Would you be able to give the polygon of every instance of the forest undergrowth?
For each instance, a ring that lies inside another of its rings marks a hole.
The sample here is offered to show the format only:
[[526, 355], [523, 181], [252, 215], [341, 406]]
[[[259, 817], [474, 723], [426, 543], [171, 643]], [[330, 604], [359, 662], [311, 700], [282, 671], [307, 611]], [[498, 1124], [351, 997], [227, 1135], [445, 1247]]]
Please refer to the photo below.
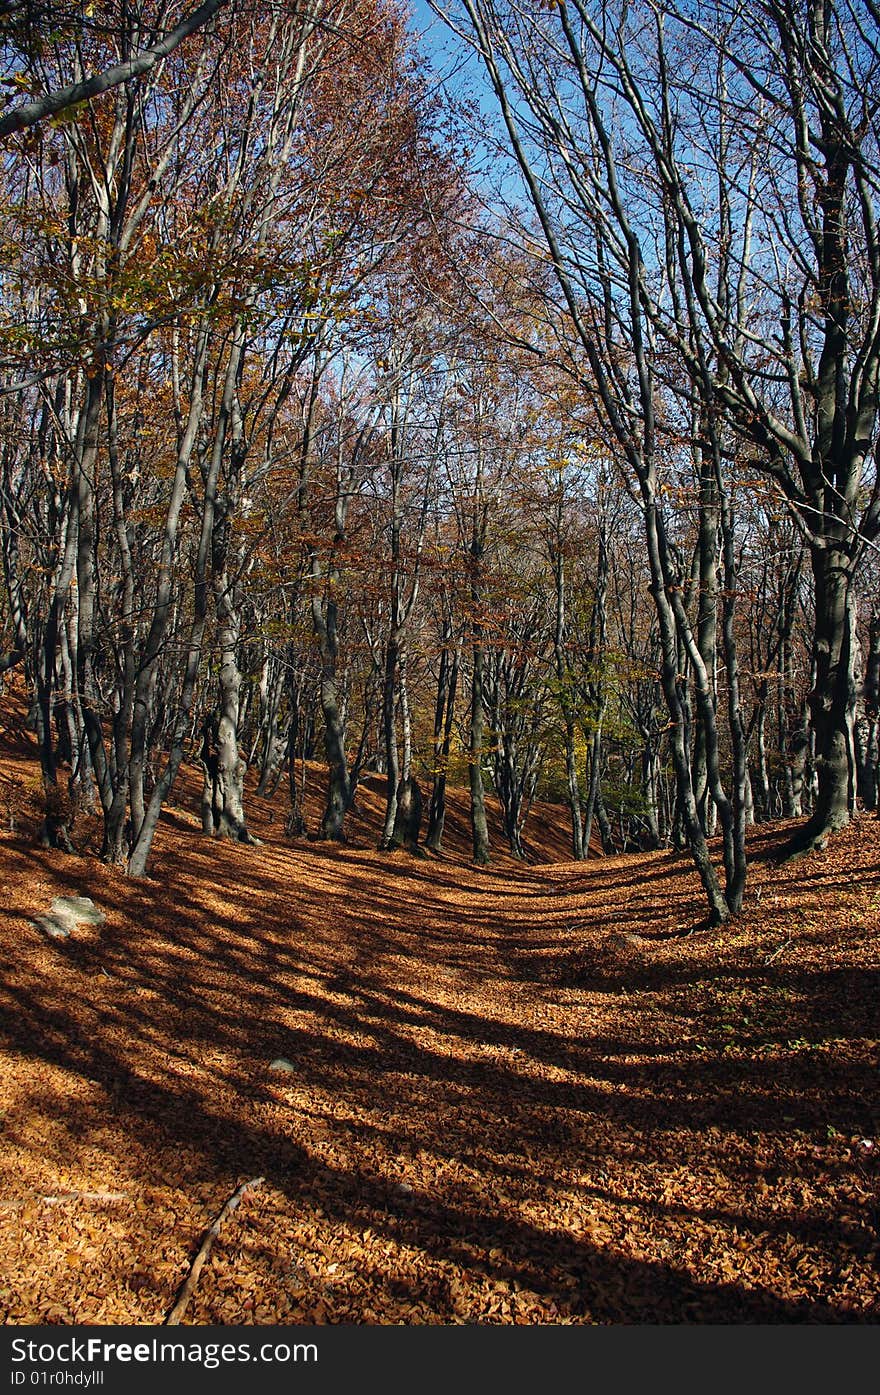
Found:
[[[566, 861], [566, 811], [541, 805], [527, 831], [529, 863], [498, 855], [487, 869], [468, 863], [464, 795], [453, 795], [447, 853], [442, 859], [376, 851], [382, 796], [378, 780], [364, 787], [347, 846], [284, 839], [282, 802], [250, 800], [258, 847], [239, 847], [200, 837], [195, 772], [185, 772], [159, 830], [150, 877], [135, 883], [95, 859], [87, 820], [76, 823], [74, 856], [36, 847], [38, 762], [20, 716], [4, 707], [0, 753], [0, 854], [7, 921], [0, 1046], [0, 1317], [7, 1324], [157, 1324], [167, 1319], [208, 1229], [241, 1182], [262, 1178], [223, 1224], [187, 1302], [184, 1324], [867, 1323], [880, 1316], [878, 1249], [880, 822], [864, 816], [805, 862], [777, 865], [790, 824], [753, 830], [745, 911], [735, 923], [709, 931], [692, 862], [672, 852]], [[30, 921], [58, 895], [90, 895], [107, 920], [50, 941]]]

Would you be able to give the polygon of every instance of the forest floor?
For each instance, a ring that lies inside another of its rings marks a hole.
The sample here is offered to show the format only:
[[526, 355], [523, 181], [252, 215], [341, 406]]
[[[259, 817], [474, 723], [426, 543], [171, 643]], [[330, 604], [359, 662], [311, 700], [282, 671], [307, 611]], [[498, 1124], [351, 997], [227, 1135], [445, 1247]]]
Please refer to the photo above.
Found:
[[[281, 805], [251, 800], [259, 848], [230, 847], [199, 836], [194, 774], [181, 781], [159, 832], [150, 879], [133, 883], [88, 855], [53, 854], [36, 848], [29, 802], [37, 772], [31, 740], [6, 700], [0, 725], [0, 862], [6, 914], [0, 1053], [0, 1319], [9, 1324], [161, 1324], [168, 1314], [209, 1226], [242, 1181], [263, 1178], [222, 1226], [182, 1320], [190, 1324], [364, 1324], [859, 1323], [880, 1321], [880, 1024], [880, 823], [865, 817], [807, 862], [777, 866], [785, 825], [755, 830], [744, 916], [718, 932], [703, 927], [700, 888], [688, 858], [669, 853], [566, 862], [565, 810], [538, 810], [528, 866], [500, 856], [485, 870], [470, 866], [463, 841], [464, 796], [454, 805], [449, 854], [441, 860], [375, 851], [378, 781], [364, 790], [348, 847], [283, 839]], [[108, 918], [53, 941], [29, 923], [58, 894], [90, 895]]]

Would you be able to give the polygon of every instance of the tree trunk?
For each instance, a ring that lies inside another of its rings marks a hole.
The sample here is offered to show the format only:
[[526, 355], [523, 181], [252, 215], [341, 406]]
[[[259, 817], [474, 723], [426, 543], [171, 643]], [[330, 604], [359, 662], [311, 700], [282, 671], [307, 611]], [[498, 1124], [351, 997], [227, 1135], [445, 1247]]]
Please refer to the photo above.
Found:
[[878, 759], [880, 755], [880, 615], [875, 615], [870, 622], [869, 633], [869, 645], [862, 693], [863, 715], [857, 729], [857, 745], [856, 750], [858, 785], [858, 792], [866, 809], [872, 811], [878, 808]]
[[[315, 620], [315, 627], [318, 632], [321, 658], [320, 703], [324, 724], [324, 742], [328, 771], [328, 785], [326, 803], [319, 829], [319, 836], [324, 840], [341, 841], [344, 836], [344, 820], [351, 803], [352, 792], [345, 748], [345, 718], [338, 680], [335, 605], [331, 601], [328, 605], [327, 623], [321, 616]], [[313, 619], [320, 608], [320, 598], [313, 600]]]
[[485, 711], [484, 702], [484, 666], [485, 658], [480, 626], [475, 626], [472, 655], [472, 674], [469, 749], [469, 772], [470, 802], [473, 860], [481, 866], [490, 862], [490, 845], [486, 812], [482, 765], [484, 750]]
[[576, 729], [571, 721], [565, 720], [565, 759], [567, 800], [570, 812], [572, 841], [572, 855], [575, 860], [583, 860], [585, 855], [582, 811], [575, 739]]
[[259, 798], [272, 798], [279, 785], [282, 771], [290, 749], [290, 732], [291, 720], [289, 716], [286, 723], [280, 719], [281, 700], [284, 688], [284, 673], [282, 665], [272, 656], [266, 658], [261, 676], [259, 729], [262, 746], [260, 764], [260, 772], [255, 793]]
[[651, 740], [650, 733], [644, 729], [641, 734], [643, 742], [641, 757], [642, 782], [645, 805], [645, 818], [647, 826], [647, 836], [643, 841], [643, 846], [646, 851], [656, 850], [660, 846], [661, 838], [659, 816], [659, 754]]
[[351, 803], [351, 785], [345, 750], [345, 726], [337, 679], [335, 672], [323, 669], [320, 686], [320, 700], [324, 723], [324, 740], [328, 771], [328, 789], [324, 813], [320, 825], [320, 837], [325, 840], [342, 841], [344, 834], [344, 820]]
[[[701, 451], [699, 474], [699, 525], [696, 562], [698, 590], [696, 633], [697, 647], [710, 683], [712, 705], [716, 700], [716, 679], [718, 592], [718, 536], [720, 508], [713, 462], [708, 450]], [[694, 734], [694, 747], [692, 761], [692, 778], [698, 814], [704, 833], [711, 833], [711, 802], [707, 744], [708, 736], [703, 722], [698, 720]]]
[[595, 817], [599, 827], [603, 850], [607, 855], [614, 855], [617, 850], [610, 821], [608, 817], [603, 798], [601, 784], [597, 790], [595, 806]]
[[398, 667], [400, 652], [396, 628], [393, 624], [386, 645], [382, 697], [383, 727], [383, 738], [385, 754], [386, 802], [383, 830], [379, 845], [380, 849], [388, 849], [395, 846], [394, 837], [397, 812], [398, 793], [401, 777], [395, 716]]
[[602, 491], [598, 515], [598, 539], [595, 587], [590, 624], [590, 672], [587, 689], [592, 727], [590, 746], [589, 778], [583, 828], [583, 857], [589, 858], [593, 822], [602, 775], [602, 730], [607, 703], [604, 668], [607, 639], [607, 611], [606, 607], [608, 572], [607, 523]]
[[755, 739], [757, 751], [757, 761], [751, 774], [752, 792], [756, 816], [759, 822], [767, 821], [771, 816], [771, 796], [766, 744], [766, 707], [768, 692], [768, 684], [765, 679], [760, 685], [757, 700], [758, 706], [755, 725]]
[[433, 747], [434, 761], [434, 774], [425, 845], [435, 853], [441, 853], [446, 809], [445, 794], [454, 718], [454, 711], [461, 652], [457, 644], [453, 649], [451, 620], [444, 628], [435, 710]]
[[423, 812], [423, 801], [419, 785], [410, 775], [401, 780], [396, 799], [396, 818], [389, 845], [392, 848], [405, 847], [412, 851], [417, 851]]
[[685, 724], [685, 715], [679, 684], [679, 639], [674, 612], [675, 594], [672, 582], [665, 575], [662, 529], [651, 483], [643, 474], [641, 481], [644, 501], [644, 515], [652, 579], [651, 590], [657, 612], [662, 654], [661, 681], [670, 717], [670, 741], [676, 780], [677, 808], [685, 837], [709, 903], [710, 919], [714, 924], [728, 919], [729, 910], [710, 857], [694, 797]]
[[118, 630], [120, 682], [116, 711], [112, 719], [113, 737], [111, 752], [113, 798], [105, 813], [102, 858], [113, 865], [125, 866], [130, 852], [132, 827], [129, 811], [130, 737], [137, 673], [137, 625], [135, 617], [137, 591], [129, 527], [126, 516], [125, 484], [119, 449], [114, 377], [108, 374], [106, 389], [109, 462], [113, 493], [113, 520], [123, 586]]
[[785, 730], [784, 813], [787, 818], [801, 817], [804, 812], [804, 794], [806, 779], [806, 766], [810, 743], [807, 703], [794, 703], [793, 688], [789, 688], [784, 699], [783, 719]]
[[[201, 393], [194, 388], [187, 429], [178, 454], [173, 491], [166, 518], [161, 565], [145, 663], [141, 667], [133, 722], [132, 763], [137, 765], [136, 778], [132, 778], [132, 811], [143, 808], [141, 823], [133, 829], [134, 841], [127, 869], [130, 877], [144, 877], [161, 810], [176, 777], [182, 760], [202, 654], [208, 611], [210, 556], [214, 532], [214, 515], [227, 428], [231, 415], [242, 346], [238, 339], [231, 349], [224, 380], [223, 395], [204, 487], [201, 524], [194, 571], [193, 604], [185, 666], [165, 764], [151, 791], [148, 803], [144, 799], [144, 770], [148, 752], [147, 722], [156, 684], [161, 643], [171, 615], [173, 573], [179, 518], [184, 496], [187, 468], [201, 416]], [[134, 735], [135, 727], [140, 728], [137, 741]]]
[[555, 590], [554, 659], [559, 702], [563, 719], [567, 796], [571, 819], [572, 841], [572, 855], [575, 860], [583, 860], [585, 854], [580, 787], [577, 762], [576, 739], [577, 728], [571, 694], [572, 677], [566, 656], [567, 618], [567, 594], [564, 551], [560, 545], [562, 494], [560, 490], [556, 512], [556, 536], [551, 551]]
[[225, 506], [218, 500], [214, 523], [212, 578], [220, 655], [218, 682], [218, 708], [216, 726], [216, 759], [213, 830], [216, 836], [247, 844], [257, 842], [247, 829], [244, 802], [245, 762], [239, 752], [239, 727], [241, 675], [237, 657], [240, 622], [234, 595], [226, 570], [226, 533], [228, 522]]
[[602, 751], [602, 729], [600, 723], [593, 732], [590, 744], [590, 770], [583, 829], [584, 858], [589, 858], [592, 831], [601, 779]]
[[853, 598], [851, 592], [851, 566], [848, 558], [836, 548], [811, 548], [811, 563], [815, 589], [814, 680], [808, 703], [815, 746], [816, 804], [810, 819], [792, 838], [788, 851], [792, 856], [824, 846], [829, 834], [848, 825], [854, 805], [855, 788], [851, 728], [856, 692], [853, 664], [855, 659]]
[[[129, 876], [144, 875], [159, 811], [152, 810], [148, 824], [146, 776], [149, 753], [149, 725], [153, 718], [161, 657], [174, 612], [176, 574], [181, 514], [186, 497], [190, 466], [203, 416], [203, 379], [208, 350], [209, 330], [207, 324], [200, 329], [191, 379], [191, 397], [185, 425], [180, 435], [174, 478], [166, 512], [149, 629], [139, 660], [132, 713], [129, 767], [129, 794], [134, 845], [129, 861]], [[196, 575], [196, 612], [191, 629], [191, 638], [200, 637], [204, 627], [204, 616], [199, 609], [204, 598], [203, 578]], [[234, 379], [230, 370], [227, 377], [230, 393]], [[174, 775], [166, 784], [169, 790]], [[206, 507], [210, 507], [210, 499], [206, 497]]]

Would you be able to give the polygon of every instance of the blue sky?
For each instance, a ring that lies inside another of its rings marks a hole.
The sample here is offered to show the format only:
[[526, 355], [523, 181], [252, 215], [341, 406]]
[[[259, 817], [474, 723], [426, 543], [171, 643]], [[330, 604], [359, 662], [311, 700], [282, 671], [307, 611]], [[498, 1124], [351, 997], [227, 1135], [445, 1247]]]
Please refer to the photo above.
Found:
[[[452, 33], [432, 9], [427, 0], [408, 0], [412, 15], [412, 28], [422, 36], [422, 46], [440, 82], [455, 96], [476, 104], [479, 113], [472, 133], [472, 147], [476, 150], [483, 146], [483, 139], [491, 130], [502, 134], [503, 128], [496, 98], [488, 81], [482, 64], [465, 42]], [[491, 168], [493, 173], [489, 183], [515, 202], [521, 197], [520, 181], [512, 157], [502, 158], [490, 142], [483, 148], [484, 174]], [[454, 0], [437, 0], [455, 16], [461, 10]]]
[[434, 35], [442, 38], [441, 32], [444, 27], [442, 23], [432, 11], [426, 0], [408, 0], [413, 13], [414, 25], [420, 32], [430, 30], [426, 42], [430, 52], [433, 46]]
[[427, 0], [408, 0], [413, 16], [413, 28], [423, 36], [422, 44], [439, 77], [445, 78], [464, 63], [470, 80], [475, 89], [470, 95], [479, 96], [482, 104], [482, 93], [487, 92], [481, 66], [468, 51], [463, 42], [455, 37], [431, 9]]

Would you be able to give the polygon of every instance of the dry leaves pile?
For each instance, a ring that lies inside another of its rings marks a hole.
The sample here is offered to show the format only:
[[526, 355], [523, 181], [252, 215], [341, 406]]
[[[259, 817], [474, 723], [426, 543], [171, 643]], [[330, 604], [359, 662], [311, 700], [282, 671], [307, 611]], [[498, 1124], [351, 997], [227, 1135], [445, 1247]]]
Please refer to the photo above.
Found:
[[[201, 839], [185, 784], [162, 826], [150, 880], [135, 884], [93, 859], [37, 851], [25, 819], [0, 833], [7, 920], [0, 1048], [0, 1317], [7, 1323], [159, 1323], [168, 1312], [207, 1227], [242, 1179], [264, 1176], [217, 1237], [184, 1320], [193, 1323], [711, 1323], [868, 1322], [880, 1317], [878, 1260], [880, 824], [865, 817], [811, 861], [779, 869], [772, 858], [784, 830], [755, 831], [746, 914], [720, 933], [699, 928], [700, 890], [688, 859], [671, 854], [521, 866], [501, 857], [486, 871], [470, 867], [453, 830], [444, 861], [374, 851], [379, 791], [367, 789], [353, 844], [341, 849], [282, 839], [282, 811], [254, 801], [255, 850]], [[108, 920], [51, 943], [28, 922], [55, 894], [90, 894]], [[0, 767], [7, 782], [32, 782], [35, 768], [25, 736], [7, 729]], [[565, 811], [544, 812], [533, 851], [565, 858]]]

